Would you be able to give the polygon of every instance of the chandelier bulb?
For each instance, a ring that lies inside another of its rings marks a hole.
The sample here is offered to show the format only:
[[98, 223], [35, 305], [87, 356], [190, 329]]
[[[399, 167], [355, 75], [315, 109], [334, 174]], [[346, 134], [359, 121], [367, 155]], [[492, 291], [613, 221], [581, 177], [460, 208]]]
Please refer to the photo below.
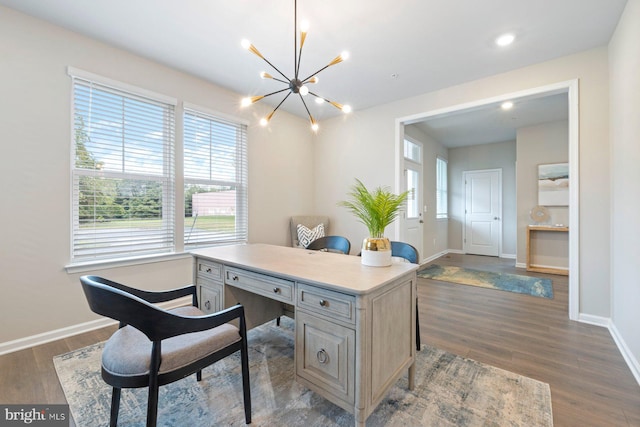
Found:
[[241, 41], [241, 46], [246, 50], [250, 49], [251, 43], [249, 40], [245, 39], [244, 39]]
[[347, 105], [343, 105], [341, 109], [344, 113], [348, 113], [347, 114], [351, 112], [352, 110], [351, 106]]
[[252, 104], [251, 100], [252, 99], [248, 97], [241, 99], [241, 105], [242, 107], [246, 107]]
[[267, 125], [269, 121], [268, 122], [267, 118], [262, 118], [260, 121], [260, 125], [264, 127], [265, 126]]
[[310, 25], [309, 26], [309, 21], [305, 20], [302, 20], [300, 23], [300, 29], [301, 33], [307, 33], [309, 29]]
[[324, 98], [318, 97], [315, 100], [315, 102], [318, 104], [323, 104], [325, 102]]
[[343, 61], [344, 61], [348, 59], [350, 55], [348, 51], [343, 51], [340, 56]]
[[300, 95], [305, 96], [309, 93], [309, 89], [305, 86], [304, 85], [300, 87], [299, 90]]
[[262, 71], [260, 74], [260, 77], [263, 79], [272, 79], [273, 77], [273, 76], [266, 72]]
[[319, 128], [319, 125], [317, 123], [313, 123], [311, 126], [312, 131], [317, 132]]

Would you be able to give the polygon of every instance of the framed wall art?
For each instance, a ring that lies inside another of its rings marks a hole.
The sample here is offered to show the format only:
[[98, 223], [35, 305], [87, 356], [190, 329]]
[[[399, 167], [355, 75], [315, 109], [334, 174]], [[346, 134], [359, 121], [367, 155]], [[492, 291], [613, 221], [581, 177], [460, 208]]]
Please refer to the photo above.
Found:
[[545, 206], [569, 206], [569, 163], [556, 163], [554, 164], [544, 164], [538, 165], [538, 205]]

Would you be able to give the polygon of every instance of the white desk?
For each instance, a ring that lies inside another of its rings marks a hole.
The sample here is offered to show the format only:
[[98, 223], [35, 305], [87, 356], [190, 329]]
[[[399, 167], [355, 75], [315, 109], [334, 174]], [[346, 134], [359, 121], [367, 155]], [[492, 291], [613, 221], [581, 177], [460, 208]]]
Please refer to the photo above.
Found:
[[363, 266], [359, 257], [261, 244], [251, 244], [211, 248], [194, 251], [195, 263], [194, 279], [198, 287], [201, 307], [204, 311], [213, 312], [240, 302], [245, 306], [248, 327], [253, 327], [284, 314], [295, 316], [295, 366], [296, 380], [337, 405], [354, 414], [357, 426], [364, 426], [366, 420], [400, 376], [408, 369], [410, 390], [414, 387], [416, 277], [417, 264], [399, 263], [380, 268]]

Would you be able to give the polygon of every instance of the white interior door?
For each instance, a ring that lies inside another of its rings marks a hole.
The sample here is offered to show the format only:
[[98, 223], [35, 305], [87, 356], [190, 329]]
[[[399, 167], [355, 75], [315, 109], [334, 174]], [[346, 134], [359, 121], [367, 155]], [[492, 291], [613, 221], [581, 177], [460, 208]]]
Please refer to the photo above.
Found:
[[423, 254], [423, 218], [422, 214], [423, 198], [423, 178], [422, 155], [422, 144], [416, 141], [410, 140], [405, 140], [404, 161], [403, 191], [409, 191], [405, 210], [401, 216], [401, 225], [400, 236], [401, 240], [412, 245], [417, 249], [419, 254]]
[[471, 254], [494, 256], [499, 256], [502, 233], [502, 202], [501, 198], [502, 188], [502, 170], [493, 170], [471, 171], [463, 172], [465, 189], [465, 210], [464, 249], [466, 253]]

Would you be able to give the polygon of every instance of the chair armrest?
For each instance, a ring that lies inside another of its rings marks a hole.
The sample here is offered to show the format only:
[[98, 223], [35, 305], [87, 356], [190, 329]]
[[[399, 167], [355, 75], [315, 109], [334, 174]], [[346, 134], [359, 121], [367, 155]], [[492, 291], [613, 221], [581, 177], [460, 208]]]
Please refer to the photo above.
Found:
[[[244, 307], [239, 304], [234, 306], [209, 315], [199, 316], [188, 316], [180, 315], [170, 312], [164, 312], [168, 317], [161, 315], [162, 319], [158, 319], [156, 339], [161, 340], [179, 335], [212, 329], [227, 323], [238, 318], [243, 326], [245, 322]], [[155, 338], [148, 337], [152, 340]]]

